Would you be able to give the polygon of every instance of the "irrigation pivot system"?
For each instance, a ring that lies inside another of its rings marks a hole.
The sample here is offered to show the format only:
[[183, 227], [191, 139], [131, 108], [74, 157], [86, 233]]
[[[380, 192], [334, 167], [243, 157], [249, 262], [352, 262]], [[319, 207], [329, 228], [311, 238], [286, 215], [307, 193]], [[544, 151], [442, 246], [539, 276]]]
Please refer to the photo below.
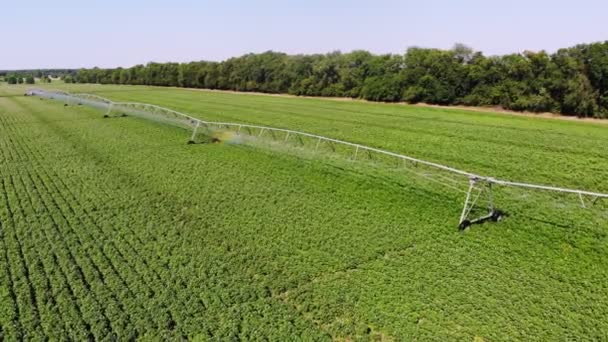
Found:
[[[196, 143], [198, 135], [210, 136], [212, 132], [230, 132], [239, 140], [253, 141], [265, 137], [270, 137], [273, 142], [285, 143], [289, 141], [300, 146], [312, 146], [316, 152], [323, 147], [332, 152], [341, 152], [349, 155], [349, 159], [354, 160], [363, 158], [388, 159], [402, 165], [410, 165], [416, 168], [424, 167], [437, 173], [421, 173], [405, 167], [403, 169], [443, 185], [463, 192], [465, 199], [458, 226], [462, 231], [473, 224], [489, 221], [498, 221], [504, 216], [503, 212], [495, 207], [493, 190], [496, 186], [511, 187], [551, 192], [577, 196], [583, 208], [594, 204], [599, 200], [608, 198], [608, 194], [575, 189], [508, 181], [480, 175], [432, 162], [368, 146], [304, 132], [293, 130], [241, 123], [205, 121], [174, 110], [150, 104], [130, 102], [117, 102], [92, 94], [72, 94], [64, 91], [52, 90], [30, 89], [25, 95], [65, 101], [65, 105], [86, 105], [104, 110], [104, 117], [115, 117], [134, 116], [174, 125], [192, 131], [188, 143]], [[487, 201], [481, 212], [473, 209], [480, 208], [477, 204], [480, 200]], [[468, 180], [467, 188], [461, 189], [454, 185]]]

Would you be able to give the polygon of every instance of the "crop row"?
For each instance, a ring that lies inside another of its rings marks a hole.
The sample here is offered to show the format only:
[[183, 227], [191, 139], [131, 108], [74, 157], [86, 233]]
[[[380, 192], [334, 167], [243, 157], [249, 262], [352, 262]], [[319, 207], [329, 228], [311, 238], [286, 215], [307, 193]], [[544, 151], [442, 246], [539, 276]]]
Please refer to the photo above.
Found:
[[[31, 287], [37, 298], [52, 309], [40, 309], [40, 324], [34, 324], [23, 311], [9, 317], [21, 326], [2, 325], [7, 337], [30, 336], [48, 336], [58, 339], [104, 338], [155, 335], [161, 336], [238, 334], [240, 311], [229, 310], [251, 300], [252, 306], [246, 310], [255, 310], [259, 306], [265, 306], [270, 294], [264, 290], [252, 296], [235, 285], [226, 272], [233, 273], [222, 262], [210, 260], [218, 269], [217, 278], [211, 269], [205, 269], [179, 254], [184, 237], [170, 228], [190, 229], [192, 222], [178, 226], [176, 220], [190, 220], [189, 214], [171, 204], [169, 199], [163, 199], [167, 206], [158, 204], [164, 193], [141, 186], [145, 183], [104, 155], [92, 154], [91, 144], [83, 144], [59, 123], [49, 120], [26, 103], [23, 110], [41, 123], [24, 130], [17, 126], [8, 126], [13, 152], [29, 159], [28, 168], [20, 168], [18, 164], [7, 165], [2, 178], [6, 181], [7, 206], [12, 212], [3, 213], [2, 218], [9, 218], [18, 223], [5, 230], [19, 232], [18, 239], [31, 247], [23, 258], [10, 254], [11, 270], [19, 259], [29, 267], [40, 265], [35, 274], [41, 280], [33, 282]], [[11, 306], [15, 312], [25, 293], [21, 286], [9, 286], [19, 300]], [[227, 325], [218, 317], [232, 317]], [[31, 229], [19, 224], [28, 219]], [[44, 143], [35, 140], [36, 135], [44, 137]], [[55, 160], [54, 155], [72, 156]], [[9, 251], [19, 250], [11, 245]]]
[[[95, 310], [104, 313], [99, 302], [106, 304], [115, 303], [108, 308], [116, 307], [115, 315], [124, 315], [122, 319], [104, 317], [102, 322], [92, 328], [98, 328], [95, 332], [95, 336], [103, 336], [110, 331], [110, 322], [129, 322], [128, 316], [132, 313], [126, 312], [122, 302], [117, 296], [124, 292], [123, 296], [135, 297], [140, 302], [148, 298], [153, 298], [155, 294], [148, 284], [150, 280], [141, 281], [137, 271], [129, 264], [129, 260], [137, 261], [137, 251], [131, 246], [130, 250], [131, 254], [127, 257], [117, 248], [113, 240], [116, 236], [116, 232], [105, 232], [88, 214], [87, 209], [82, 208], [70, 189], [57, 174], [48, 174], [44, 165], [34, 163], [34, 170], [42, 171], [43, 175], [27, 173], [20, 175], [27, 183], [30, 205], [36, 211], [46, 214], [50, 219], [49, 223], [62, 238], [58, 240], [65, 244], [58, 249], [69, 252], [59, 258], [69, 260], [72, 268], [76, 268], [76, 276], [86, 292], [95, 293], [98, 297], [100, 292], [106, 294], [98, 302]], [[35, 160], [41, 156], [32, 151], [31, 146], [24, 144], [18, 152]], [[148, 320], [153, 321], [148, 312], [163, 312], [162, 308], [153, 310], [141, 308], [140, 315]], [[138, 330], [128, 325], [120, 331], [121, 327], [114, 327], [114, 331], [121, 332], [120, 336], [127, 336], [124, 331], [131, 331], [136, 334]], [[164, 310], [169, 316], [165, 318], [165, 322], [157, 322], [157, 324], [169, 325], [172, 319], [168, 311]], [[113, 263], [120, 261], [122, 272]], [[59, 230], [63, 228], [70, 228], [66, 233]], [[128, 285], [123, 275], [130, 277]], [[158, 319], [163, 319], [162, 315], [157, 315]], [[79, 251], [74, 254], [70, 251]], [[25, 189], [25, 183], [21, 183]]]
[[[94, 110], [27, 98], [14, 98], [3, 115], [19, 116], [29, 123], [2, 127], [11, 155], [24, 161], [0, 165], [4, 197], [0, 197], [0, 217], [6, 254], [0, 254], [1, 294], [7, 305], [0, 314], [1, 331], [6, 337], [33, 336], [80, 339], [125, 337], [228, 339], [369, 339], [378, 338], [471, 339], [477, 336], [500, 339], [494, 332], [505, 331], [503, 338], [521, 339], [521, 332], [551, 340], [577, 336], [599, 337], [605, 321], [608, 294], [601, 285], [608, 277], [601, 263], [607, 252], [601, 219], [535, 194], [498, 191], [497, 201], [513, 214], [501, 223], [478, 226], [462, 234], [455, 229], [464, 196], [406, 172], [342, 160], [234, 144], [186, 145], [184, 131], [131, 117], [105, 120]], [[332, 131], [320, 131], [331, 119], [328, 102], [280, 99], [232, 97], [238, 108], [225, 103], [228, 95], [206, 95], [209, 114], [236, 118], [294, 128], [308, 127], [313, 131], [381, 147], [397, 146], [405, 151], [411, 139], [423, 139], [411, 145], [413, 151], [427, 147], [439, 160], [448, 154], [466, 164], [463, 151], [456, 143], [453, 150], [435, 149], [429, 120], [415, 113], [401, 119], [396, 109], [357, 107], [354, 103], [343, 106]], [[462, 132], [464, 146], [472, 133], [467, 127], [478, 128], [480, 137], [513, 140], [511, 121], [478, 119], [451, 112], [438, 118], [436, 143]], [[195, 92], [165, 90], [166, 97], [149, 88], [119, 96], [165, 101], [173, 108], [201, 108]], [[499, 163], [473, 138], [466, 149], [479, 152], [479, 166], [492, 168]], [[577, 157], [592, 164], [597, 153], [595, 131], [591, 129], [589, 150]], [[557, 144], [538, 156], [551, 159], [554, 150], [566, 149], [570, 158], [582, 149]], [[525, 129], [515, 149], [528, 150], [533, 128]], [[547, 136], [537, 133], [544, 146], [566, 131], [559, 128]], [[380, 146], [379, 126], [385, 128], [390, 145]], [[26, 268], [35, 297], [33, 302], [25, 276]], [[395, 130], [388, 127], [387, 119], [395, 119]], [[541, 171], [533, 177], [551, 179]], [[553, 312], [549, 320], [544, 320], [543, 312]], [[394, 138], [403, 127], [408, 134]]]

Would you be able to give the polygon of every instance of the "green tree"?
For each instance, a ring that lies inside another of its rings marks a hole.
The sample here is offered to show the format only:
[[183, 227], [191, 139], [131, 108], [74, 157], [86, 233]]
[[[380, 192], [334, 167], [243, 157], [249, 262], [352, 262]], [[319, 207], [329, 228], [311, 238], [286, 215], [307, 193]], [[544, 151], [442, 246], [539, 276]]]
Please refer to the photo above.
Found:
[[598, 110], [598, 106], [595, 100], [596, 100], [597, 91], [594, 90], [588, 78], [582, 74], [577, 74], [576, 77], [567, 82], [566, 91], [563, 102], [563, 113], [571, 115], [575, 115], [587, 117], [593, 117]]
[[462, 87], [467, 84], [463, 81], [466, 77], [466, 70], [461, 57], [458, 57], [454, 51], [444, 51], [436, 49], [409, 48], [404, 58], [405, 68], [405, 78], [406, 90], [404, 94], [405, 101], [424, 102], [438, 104], [450, 104], [460, 102], [462, 97], [465, 96], [469, 89]]
[[[553, 111], [569, 115], [608, 116], [608, 42], [581, 45], [561, 50], [551, 55], [543, 51], [487, 57], [464, 44], [455, 44], [451, 50], [411, 48], [403, 55], [374, 55], [366, 51], [354, 51], [350, 53], [333, 52], [328, 54], [292, 55], [270, 51], [258, 54], [248, 54], [221, 62], [161, 63], [153, 62], [124, 69], [82, 69], [75, 72], [74, 80], [81, 83], [107, 83], [191, 87], [315, 96], [338, 96], [359, 97], [374, 101], [393, 101], [424, 102], [447, 105], [456, 104], [501, 106], [508, 109], [527, 111]], [[44, 71], [60, 74], [74, 72], [67, 70]]]
[[365, 79], [364, 85], [361, 91], [361, 95], [364, 99], [372, 101], [395, 102], [401, 100], [402, 88], [401, 84], [402, 82], [401, 78], [396, 75], [390, 76], [383, 76], [385, 77], [376, 76]]

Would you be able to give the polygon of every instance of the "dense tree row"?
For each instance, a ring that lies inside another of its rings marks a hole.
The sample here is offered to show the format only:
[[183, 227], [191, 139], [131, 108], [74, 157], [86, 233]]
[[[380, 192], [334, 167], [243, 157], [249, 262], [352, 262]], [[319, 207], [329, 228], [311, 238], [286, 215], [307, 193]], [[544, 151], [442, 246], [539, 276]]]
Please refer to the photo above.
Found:
[[75, 75], [79, 69], [22, 69], [20, 70], [0, 70], [0, 77], [10, 75], [30, 75], [36, 78], [41, 78], [46, 76], [54, 78], [62, 77], [66, 75]]
[[[35, 78], [33, 74], [28, 74], [10, 73], [3, 77], [5, 81], [9, 84], [35, 84], [36, 82]], [[43, 76], [38, 79], [40, 83], [50, 83], [52, 79], [48, 76]]]
[[488, 57], [461, 44], [456, 45], [450, 50], [411, 48], [403, 55], [374, 55], [365, 51], [308, 55], [290, 55], [273, 52], [246, 55], [221, 62], [151, 63], [130, 68], [102, 69], [80, 69], [74, 80], [81, 83], [104, 83], [188, 87], [315, 96], [338, 96], [390, 102], [401, 101], [449, 105], [498, 106], [511, 110], [540, 112], [545, 111], [590, 117], [608, 117], [608, 42], [574, 46], [551, 54], [541, 51]]
[[41, 83], [50, 83], [55, 78], [60, 78], [69, 83], [73, 80], [73, 76], [77, 73], [78, 69], [26, 69], [22, 70], [0, 70], [0, 81], [4, 81], [10, 84], [34, 84], [37, 80]]

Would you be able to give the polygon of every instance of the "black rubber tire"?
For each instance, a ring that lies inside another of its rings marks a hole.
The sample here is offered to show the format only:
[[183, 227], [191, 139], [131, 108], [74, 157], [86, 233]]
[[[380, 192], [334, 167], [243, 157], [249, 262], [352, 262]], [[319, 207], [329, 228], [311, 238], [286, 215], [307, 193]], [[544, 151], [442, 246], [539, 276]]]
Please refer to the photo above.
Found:
[[459, 225], [459, 230], [463, 231], [464, 230], [470, 226], [471, 226], [471, 221], [467, 219], [464, 219]]
[[491, 219], [493, 222], [497, 222], [503, 218], [504, 214], [502, 211], [498, 210], [494, 210], [491, 215]]

